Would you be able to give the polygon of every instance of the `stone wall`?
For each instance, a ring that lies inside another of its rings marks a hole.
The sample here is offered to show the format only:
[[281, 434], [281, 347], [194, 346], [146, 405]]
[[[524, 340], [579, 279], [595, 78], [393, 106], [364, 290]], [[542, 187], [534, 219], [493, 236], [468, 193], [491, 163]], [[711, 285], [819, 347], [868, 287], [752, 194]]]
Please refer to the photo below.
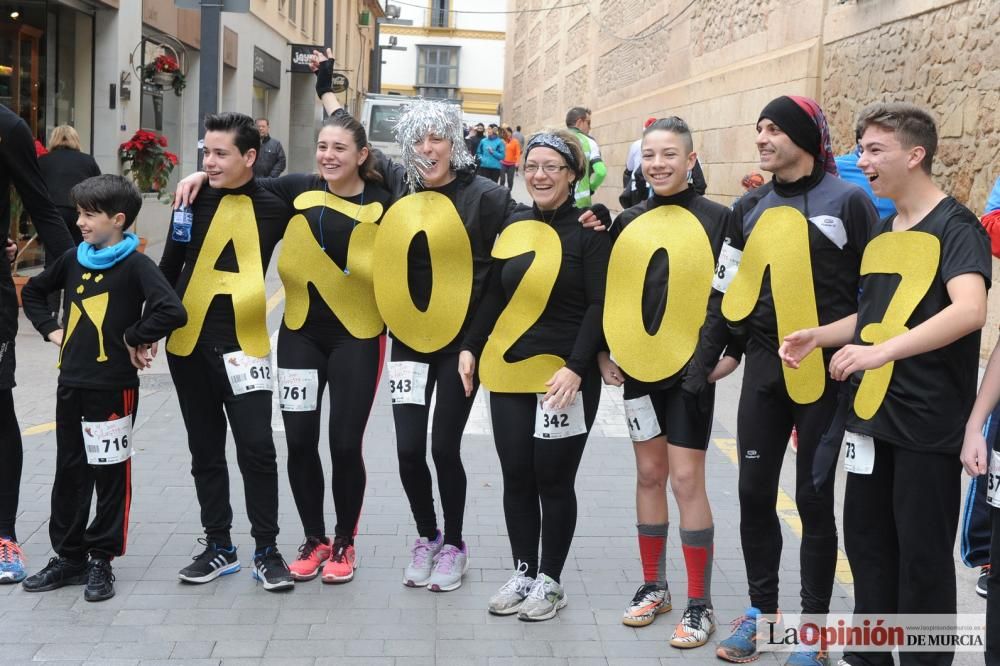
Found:
[[[824, 48], [822, 105], [830, 118], [837, 151], [846, 151], [853, 142], [853, 120], [860, 108], [872, 101], [907, 101], [929, 108], [939, 123], [939, 146], [932, 173], [941, 187], [981, 215], [985, 200], [1000, 172], [1000, 42], [995, 29], [1000, 22], [1000, 3], [995, 0], [964, 0], [913, 16], [900, 17], [874, 25], [860, 15], [852, 27], [831, 16], [831, 33]], [[1000, 262], [994, 260], [989, 316], [982, 339], [982, 355], [988, 355], [997, 341], [1000, 322]]]
[[940, 142], [933, 175], [943, 188], [980, 213], [990, 188], [1000, 172], [1000, 41], [995, 34], [1000, 18], [1000, 4], [994, 0], [970, 0], [887, 24], [826, 44], [824, 51], [823, 106], [831, 120], [837, 151], [844, 152], [853, 142], [853, 120], [858, 110], [871, 101], [909, 101], [930, 109], [939, 123]]

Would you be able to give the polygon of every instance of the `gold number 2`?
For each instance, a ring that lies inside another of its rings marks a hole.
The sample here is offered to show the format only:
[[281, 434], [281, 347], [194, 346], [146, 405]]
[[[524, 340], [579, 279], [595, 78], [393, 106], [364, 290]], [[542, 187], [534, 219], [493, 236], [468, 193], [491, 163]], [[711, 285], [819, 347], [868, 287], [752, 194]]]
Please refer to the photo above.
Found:
[[480, 366], [480, 377], [483, 385], [492, 392], [543, 393], [547, 391], [545, 384], [557, 370], [565, 365], [565, 360], [555, 355], [541, 354], [512, 363], [503, 360], [505, 353], [538, 319], [546, 307], [561, 266], [562, 258], [562, 246], [558, 233], [550, 226], [539, 221], [527, 220], [512, 224], [504, 230], [495, 243], [492, 254], [495, 258], [505, 259], [532, 252], [534, 257], [508, 304], [498, 319], [483, 351]]

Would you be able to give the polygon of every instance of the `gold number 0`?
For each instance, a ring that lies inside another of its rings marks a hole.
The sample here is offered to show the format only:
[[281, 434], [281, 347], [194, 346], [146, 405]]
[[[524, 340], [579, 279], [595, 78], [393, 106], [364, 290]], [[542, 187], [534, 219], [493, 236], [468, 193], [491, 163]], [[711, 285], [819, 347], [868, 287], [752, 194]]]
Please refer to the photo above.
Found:
[[[905, 231], [880, 234], [867, 245], [862, 259], [861, 274], [899, 274], [901, 278], [881, 321], [868, 324], [861, 330], [860, 337], [862, 341], [875, 345], [908, 331], [906, 323], [927, 292], [935, 277], [940, 259], [940, 243], [937, 237], [924, 232]], [[879, 368], [865, 371], [856, 394], [854, 405], [855, 413], [861, 418], [867, 420], [873, 417], [883, 402], [892, 376], [894, 363], [890, 362]]]
[[[693, 355], [705, 317], [712, 281], [713, 258], [711, 245], [705, 230], [692, 213], [678, 206], [668, 205], [644, 213], [626, 227], [615, 243], [609, 263], [604, 312], [604, 329], [606, 338], [616, 362], [631, 376], [641, 381], [652, 382], [669, 377], [680, 371]], [[674, 298], [667, 298], [665, 311], [658, 331], [651, 336], [645, 327], [642, 309], [643, 286], [651, 259], [659, 249], [666, 249], [669, 259], [669, 274], [666, 289]]]
[[545, 393], [545, 384], [557, 370], [565, 365], [564, 359], [554, 355], [542, 354], [512, 363], [503, 360], [505, 353], [538, 319], [546, 307], [561, 266], [562, 246], [558, 233], [550, 226], [539, 221], [527, 220], [512, 224], [500, 235], [493, 248], [492, 257], [506, 259], [530, 252], [534, 253], [533, 259], [506, 307], [499, 317], [483, 351], [480, 366], [480, 377], [483, 385], [491, 391], [513, 393]]
[[[801, 212], [786, 205], [769, 209], [762, 214], [747, 242], [739, 268], [723, 299], [722, 312], [729, 321], [741, 321], [752, 313], [758, 302], [765, 270], [770, 269], [770, 282], [777, 322], [778, 336], [777, 345], [789, 332], [818, 326], [818, 316], [813, 283], [807, 221]], [[781, 365], [789, 397], [798, 404], [809, 404], [821, 398], [825, 385], [825, 370], [821, 350], [815, 350], [804, 358], [797, 370]]]
[[[452, 341], [460, 331], [468, 310], [472, 291], [472, 251], [468, 234], [452, 202], [444, 195], [434, 192], [421, 192], [406, 196], [391, 206], [383, 219], [375, 239], [374, 264], [377, 268], [374, 274], [375, 298], [382, 317], [395, 336], [410, 348], [422, 353], [429, 353], [440, 349]], [[427, 309], [423, 312], [413, 303], [408, 286], [408, 251], [413, 240], [419, 232], [426, 234], [433, 270], [433, 287]]]

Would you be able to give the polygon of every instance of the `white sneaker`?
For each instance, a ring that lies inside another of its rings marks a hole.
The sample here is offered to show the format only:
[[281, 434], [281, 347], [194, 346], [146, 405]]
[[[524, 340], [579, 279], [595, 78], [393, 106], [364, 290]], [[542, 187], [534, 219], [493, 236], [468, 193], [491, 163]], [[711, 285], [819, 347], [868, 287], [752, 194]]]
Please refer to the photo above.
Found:
[[436, 592], [443, 592], [455, 590], [461, 586], [463, 577], [468, 568], [468, 557], [469, 551], [467, 546], [463, 540], [461, 548], [448, 544], [444, 545], [434, 558], [434, 567], [427, 584], [429, 590]]
[[565, 607], [568, 603], [563, 589], [561, 585], [545, 574], [539, 574], [532, 585], [527, 596], [518, 611], [518, 619], [524, 621], [541, 621], [553, 618], [559, 610]]
[[669, 642], [673, 647], [682, 648], [692, 648], [701, 646], [707, 643], [710, 635], [715, 631], [716, 627], [714, 616], [711, 609], [703, 605], [688, 605], [680, 622], [676, 627]]
[[431, 540], [421, 537], [416, 540], [411, 550], [411, 560], [404, 572], [403, 584], [409, 587], [421, 587], [426, 586], [431, 576], [434, 565], [434, 558], [443, 547], [443, 536], [439, 530], [435, 539]]
[[503, 616], [517, 613], [528, 594], [533, 584], [535, 579], [526, 576], [529, 565], [525, 562], [519, 562], [517, 569], [505, 584], [489, 600], [489, 612], [494, 615]]

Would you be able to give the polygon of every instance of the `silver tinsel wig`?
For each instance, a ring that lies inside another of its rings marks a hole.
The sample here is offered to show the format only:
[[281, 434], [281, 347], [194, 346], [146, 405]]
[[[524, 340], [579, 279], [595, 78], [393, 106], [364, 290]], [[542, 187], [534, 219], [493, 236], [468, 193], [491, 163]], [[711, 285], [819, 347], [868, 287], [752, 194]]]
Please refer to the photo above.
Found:
[[450, 165], [452, 169], [457, 170], [474, 166], [475, 161], [466, 146], [462, 123], [461, 106], [456, 104], [433, 100], [419, 99], [407, 105], [395, 128], [396, 139], [401, 148], [402, 162], [407, 174], [407, 180], [411, 190], [414, 191], [423, 185], [421, 169], [430, 166], [430, 162], [416, 151], [415, 145], [428, 134], [434, 134], [452, 142]]

